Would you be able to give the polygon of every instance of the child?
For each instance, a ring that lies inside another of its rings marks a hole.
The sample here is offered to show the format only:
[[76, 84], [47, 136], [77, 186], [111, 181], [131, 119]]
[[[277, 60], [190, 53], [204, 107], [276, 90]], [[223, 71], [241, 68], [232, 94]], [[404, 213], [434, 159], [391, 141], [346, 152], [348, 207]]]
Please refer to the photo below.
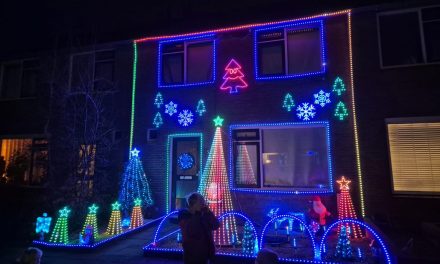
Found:
[[219, 221], [209, 209], [206, 204], [203, 196], [198, 193], [193, 193], [188, 196], [187, 201], [189, 208], [179, 211], [178, 218], [178, 222], [182, 232], [182, 243], [184, 254], [184, 264], [206, 264], [213, 260], [215, 253], [214, 241], [212, 231], [219, 228]]

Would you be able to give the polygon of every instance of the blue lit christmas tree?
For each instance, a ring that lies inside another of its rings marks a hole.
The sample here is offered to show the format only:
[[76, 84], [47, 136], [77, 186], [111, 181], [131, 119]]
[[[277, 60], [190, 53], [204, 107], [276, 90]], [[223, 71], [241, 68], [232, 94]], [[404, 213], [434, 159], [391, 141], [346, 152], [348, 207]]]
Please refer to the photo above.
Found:
[[139, 157], [139, 152], [136, 148], [131, 151], [130, 158], [124, 172], [122, 176], [122, 184], [120, 190], [119, 197], [119, 201], [125, 214], [128, 214], [133, 206], [135, 199], [140, 198], [142, 205], [149, 206], [153, 205], [153, 201], [149, 184], [146, 175], [145, 175], [141, 161]]
[[352, 251], [352, 247], [351, 247], [349, 238], [347, 234], [348, 232], [345, 226], [342, 226], [338, 237], [338, 240], [335, 253], [335, 257], [337, 257], [341, 259], [351, 259], [353, 256]]

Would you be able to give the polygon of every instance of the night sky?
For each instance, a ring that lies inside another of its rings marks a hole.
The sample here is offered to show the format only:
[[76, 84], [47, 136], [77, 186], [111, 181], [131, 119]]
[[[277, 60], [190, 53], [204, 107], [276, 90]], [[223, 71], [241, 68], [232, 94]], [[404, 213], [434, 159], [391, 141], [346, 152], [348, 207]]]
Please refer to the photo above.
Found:
[[158, 34], [188, 32], [199, 30], [254, 22], [258, 22], [297, 17], [346, 8], [377, 4], [383, 2], [395, 2], [406, 3], [412, 1], [392, 1], [364, 0], [360, 1], [314, 0], [273, 0], [269, 1], [257, 0], [236, 1], [226, 0], [174, 0], [115, 1], [71, 0], [9, 1], [3, 0], [0, 4], [0, 30], [1, 34], [0, 57], [11, 57], [44, 50], [52, 50], [56, 47], [65, 47], [80, 39], [92, 40], [96, 43], [129, 39]]

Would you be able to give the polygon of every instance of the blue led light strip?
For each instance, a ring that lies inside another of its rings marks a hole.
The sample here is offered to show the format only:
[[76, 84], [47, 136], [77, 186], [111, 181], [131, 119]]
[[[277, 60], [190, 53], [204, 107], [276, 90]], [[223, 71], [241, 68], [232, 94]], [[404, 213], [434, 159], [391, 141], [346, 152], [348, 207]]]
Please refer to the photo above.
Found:
[[[211, 33], [209, 34], [205, 34], [187, 37], [172, 38], [159, 42], [158, 53], [158, 62], [157, 79], [158, 87], [164, 88], [165, 87], [183, 87], [200, 85], [211, 84], [215, 82], [216, 76], [216, 43], [215, 34]], [[205, 38], [207, 38], [206, 42], [211, 41], [213, 42], [213, 71], [212, 80], [208, 81], [199, 82], [191, 83], [171, 84], [167, 85], [162, 83], [162, 45], [166, 43], [185, 41], [196, 40], [201, 40]]]
[[[229, 180], [231, 188], [231, 191], [257, 193], [280, 194], [310, 195], [319, 194], [326, 194], [333, 193], [334, 189], [333, 184], [333, 177], [332, 160], [331, 149], [330, 130], [330, 126], [328, 121], [311, 121], [309, 122], [293, 122], [271, 123], [263, 123], [241, 124], [234, 124], [230, 125], [229, 130]], [[297, 190], [293, 191], [279, 190], [269, 190], [253, 188], [236, 188], [233, 182], [233, 143], [232, 130], [240, 128], [255, 128], [274, 127], [278, 127], [276, 126], [282, 127], [291, 126], [313, 127], [312, 126], [318, 127], [323, 126], [326, 130], [327, 150], [328, 164], [328, 168], [329, 186], [330, 190], [316, 191], [311, 191]]]
[[166, 213], [169, 213], [170, 210], [169, 183], [171, 175], [170, 174], [170, 157], [170, 149], [172, 142], [173, 138], [184, 137], [200, 137], [200, 145], [199, 149], [200, 153], [199, 158], [200, 167], [199, 168], [200, 172], [199, 175], [202, 175], [200, 174], [203, 168], [202, 165], [204, 164], [202, 163], [203, 157], [203, 133], [179, 133], [177, 134], [172, 134], [168, 135], [168, 138], [166, 148], [166, 156], [167, 154], [166, 161], [167, 159], [166, 168], [166, 193], [165, 191], [166, 197]]
[[375, 238], [379, 241], [379, 243], [381, 246], [385, 255], [386, 261], [387, 264], [392, 264], [392, 262], [390, 252], [383, 240], [377, 233], [377, 232], [373, 230], [370, 226], [358, 220], [354, 219], [343, 219], [335, 222], [327, 228], [327, 229], [321, 239], [319, 250], [321, 255], [324, 251], [324, 244], [325, 240], [329, 233], [331, 229], [340, 224], [347, 223], [357, 224], [360, 225], [365, 228], [371, 233], [373, 234]]
[[[326, 72], [326, 54], [324, 38], [324, 26], [322, 18], [321, 20], [305, 20], [301, 22], [291, 23], [285, 23], [274, 26], [258, 27], [254, 32], [254, 60], [255, 80], [271, 80], [276, 79], [297, 78], [322, 74]], [[258, 59], [258, 54], [257, 33], [266, 31], [270, 32], [272, 30], [282, 28], [289, 28], [293, 27], [304, 26], [305, 25], [310, 26], [310, 28], [318, 27], [320, 32], [321, 56], [321, 68], [319, 71], [306, 73], [292, 74], [286, 73], [281, 75], [259, 76]]]
[[153, 244], [156, 244], [158, 242], [157, 238], [159, 231], [161, 228], [166, 219], [172, 215], [176, 214], [179, 212], [176, 210], [172, 212], [171, 212], [164, 217], [163, 218], [159, 224], [157, 229], [156, 230], [153, 241]]
[[32, 242], [34, 245], [38, 245], [50, 248], [62, 248], [91, 249], [96, 248], [107, 243], [111, 242], [112, 240], [120, 238], [150, 226], [154, 224], [158, 221], [164, 217], [159, 217], [143, 225], [125, 232], [105, 239], [91, 245], [73, 244], [52, 243], [41, 241], [35, 240]]

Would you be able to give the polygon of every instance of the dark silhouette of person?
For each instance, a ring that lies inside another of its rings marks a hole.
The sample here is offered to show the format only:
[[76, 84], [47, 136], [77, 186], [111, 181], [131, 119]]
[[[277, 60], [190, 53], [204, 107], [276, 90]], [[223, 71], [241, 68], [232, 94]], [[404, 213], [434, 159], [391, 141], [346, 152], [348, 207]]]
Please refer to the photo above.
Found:
[[213, 230], [219, 229], [219, 221], [208, 207], [203, 196], [198, 193], [193, 193], [188, 196], [187, 201], [189, 208], [180, 210], [178, 214], [178, 221], [182, 234], [182, 245], [184, 253], [184, 264], [201, 264], [212, 263], [215, 253], [215, 248], [213, 236]]
[[6, 170], [6, 162], [3, 156], [0, 156], [0, 176], [1, 178], [4, 174]]

